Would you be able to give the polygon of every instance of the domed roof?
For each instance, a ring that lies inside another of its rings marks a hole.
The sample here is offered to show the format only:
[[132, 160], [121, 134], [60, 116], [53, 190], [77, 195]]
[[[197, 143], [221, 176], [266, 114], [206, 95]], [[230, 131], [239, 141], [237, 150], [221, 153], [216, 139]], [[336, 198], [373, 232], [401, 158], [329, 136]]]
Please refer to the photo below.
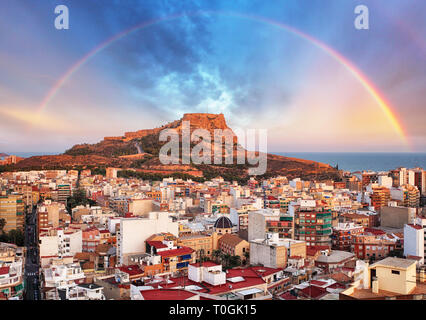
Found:
[[214, 228], [232, 228], [232, 223], [230, 219], [226, 217], [223, 216], [219, 218], [215, 221]]

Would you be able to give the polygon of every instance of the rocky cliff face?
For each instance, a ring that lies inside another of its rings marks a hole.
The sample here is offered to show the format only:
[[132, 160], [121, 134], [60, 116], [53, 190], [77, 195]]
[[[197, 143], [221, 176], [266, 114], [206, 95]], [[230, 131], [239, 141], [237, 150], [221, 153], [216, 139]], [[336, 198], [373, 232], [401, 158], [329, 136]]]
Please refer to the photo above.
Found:
[[[101, 167], [111, 166], [123, 168], [130, 168], [146, 172], [159, 171], [162, 175], [166, 172], [201, 172], [208, 177], [212, 177], [216, 175], [229, 176], [247, 176], [248, 165], [186, 165], [165, 166], [159, 160], [159, 151], [162, 145], [159, 140], [159, 135], [162, 130], [167, 128], [174, 129], [181, 133], [184, 121], [189, 121], [191, 132], [196, 129], [207, 129], [212, 136], [215, 129], [230, 130], [223, 114], [193, 113], [187, 113], [180, 119], [166, 124], [161, 127], [152, 129], [145, 129], [134, 132], [126, 132], [122, 137], [108, 137], [96, 144], [79, 144], [66, 151], [63, 155], [35, 157], [27, 158], [16, 165], [16, 169], [55, 168], [78, 166]], [[276, 155], [267, 154], [268, 163], [267, 175], [286, 175], [290, 177], [310, 177], [322, 179], [338, 178], [338, 171], [329, 165], [312, 161], [285, 157]], [[235, 147], [237, 142], [235, 137], [234, 141]], [[143, 153], [138, 152], [143, 149]], [[137, 154], [138, 156], [128, 156]]]

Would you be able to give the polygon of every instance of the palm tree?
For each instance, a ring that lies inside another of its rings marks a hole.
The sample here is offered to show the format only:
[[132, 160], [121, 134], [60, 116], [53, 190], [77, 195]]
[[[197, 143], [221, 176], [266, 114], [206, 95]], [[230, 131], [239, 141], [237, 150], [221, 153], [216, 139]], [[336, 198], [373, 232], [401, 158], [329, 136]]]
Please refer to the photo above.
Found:
[[247, 264], [249, 262], [249, 258], [250, 256], [249, 251], [245, 251], [244, 254], [244, 259], [245, 257], [244, 264]]
[[221, 260], [225, 262], [225, 267], [229, 267], [231, 256], [230, 254], [226, 253], [224, 254], [222, 254]]
[[236, 267], [241, 265], [241, 257], [236, 255], [232, 256], [231, 255], [229, 261], [231, 268]]
[[220, 249], [216, 250], [213, 250], [212, 255], [216, 263], [217, 263], [219, 258], [220, 258], [222, 253]]

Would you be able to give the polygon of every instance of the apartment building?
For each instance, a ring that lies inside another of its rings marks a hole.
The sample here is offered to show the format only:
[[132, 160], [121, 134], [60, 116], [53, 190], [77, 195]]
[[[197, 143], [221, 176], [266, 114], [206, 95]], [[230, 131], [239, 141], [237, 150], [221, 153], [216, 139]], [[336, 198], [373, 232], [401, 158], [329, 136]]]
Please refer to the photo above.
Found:
[[59, 261], [65, 258], [72, 258], [78, 252], [82, 252], [82, 231], [77, 229], [67, 228], [68, 229], [56, 228], [52, 228], [46, 231], [42, 231], [39, 236], [39, 246], [40, 262], [42, 267], [46, 267], [55, 261]]
[[24, 267], [23, 250], [15, 245], [6, 243], [0, 243], [0, 300], [6, 299], [7, 300], [22, 300], [24, 288]]
[[14, 229], [24, 229], [25, 213], [25, 206], [22, 195], [14, 194], [8, 195], [0, 196], [0, 219], [5, 219], [6, 223], [3, 230], [4, 232], [8, 232]]
[[332, 222], [333, 217], [331, 209], [320, 206], [300, 206], [295, 208], [295, 239], [306, 241], [308, 246], [331, 246]]
[[267, 234], [264, 239], [258, 239], [250, 240], [250, 265], [262, 265], [266, 267], [275, 268], [285, 268], [287, 264], [287, 247], [284, 239], [280, 239], [277, 233]]
[[389, 188], [376, 186], [378, 187], [372, 187], [373, 193], [372, 191], [371, 198], [371, 204], [377, 212], [381, 208], [388, 205], [388, 204], [391, 199], [390, 192]]
[[178, 240], [177, 242], [179, 246], [184, 246], [192, 248], [194, 250], [197, 257], [204, 256], [202, 257], [212, 258], [212, 252], [218, 248], [218, 241], [219, 235], [215, 232], [210, 234], [204, 233], [196, 233], [183, 235], [179, 236]]
[[419, 263], [424, 265], [425, 259], [425, 231], [424, 227], [420, 224], [406, 224], [404, 227], [404, 256], [407, 257], [411, 256], [419, 258]]
[[353, 223], [340, 223], [335, 227], [333, 228], [333, 232], [331, 236], [332, 242], [332, 249], [339, 250], [350, 251], [353, 243], [353, 236], [364, 233], [364, 227]]
[[146, 248], [145, 242], [152, 234], [161, 233], [170, 233], [177, 237], [179, 228], [178, 223], [173, 221], [168, 212], [150, 212], [146, 218], [121, 218], [120, 221], [119, 230], [116, 230], [117, 234], [117, 251], [118, 263], [124, 265], [128, 264], [128, 256], [133, 254], [144, 253]]

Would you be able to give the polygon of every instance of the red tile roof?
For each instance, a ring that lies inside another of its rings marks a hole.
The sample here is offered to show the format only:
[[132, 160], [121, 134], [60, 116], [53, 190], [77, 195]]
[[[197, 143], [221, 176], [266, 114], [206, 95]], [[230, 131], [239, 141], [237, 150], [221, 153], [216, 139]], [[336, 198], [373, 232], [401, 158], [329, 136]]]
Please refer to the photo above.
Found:
[[382, 235], [386, 234], [386, 232], [379, 229], [371, 228], [365, 228], [364, 231], [364, 233], [370, 233], [376, 235]]
[[[224, 293], [233, 290], [237, 290], [265, 284], [265, 281], [252, 270], [248, 269], [229, 269], [228, 271], [227, 278], [235, 277], [240, 276], [244, 278], [244, 281], [237, 282], [233, 283], [228, 281], [224, 284], [215, 286], [205, 282], [203, 282], [203, 289], [198, 292], [205, 293], [215, 295]], [[161, 287], [169, 289], [185, 285], [185, 286], [194, 285], [200, 286], [200, 283], [190, 280], [186, 277], [182, 276], [168, 279], [173, 283], [167, 283], [163, 282], [159, 284]], [[151, 285], [150, 283], [145, 285]]]
[[318, 287], [314, 286], [310, 286], [300, 290], [299, 294], [302, 296], [314, 298], [314, 299], [318, 299], [327, 294], [329, 294], [328, 293], [325, 288]]
[[126, 266], [118, 267], [119, 270], [123, 272], [128, 273], [130, 276], [142, 274], [144, 273], [139, 267], [138, 265], [129, 265], [131, 266]]
[[282, 299], [287, 300], [297, 300], [297, 298], [289, 292], [286, 292], [281, 295], [280, 296]]
[[262, 277], [265, 277], [279, 272], [283, 270], [278, 268], [261, 267], [257, 266], [258, 267], [253, 267], [249, 268], [251, 269], [257, 274]]
[[147, 241], [147, 245], [148, 244], [151, 246], [156, 248], [157, 249], [167, 248], [167, 245], [164, 244], [160, 241]]
[[151, 290], [144, 290], [140, 291], [142, 295], [145, 300], [186, 300], [194, 296], [195, 296], [195, 294], [185, 290], [179, 289], [153, 289]]
[[179, 256], [187, 254], [191, 254], [195, 251], [194, 250], [188, 247], [182, 247], [180, 248], [158, 252], [156, 253], [164, 258], [170, 257]]
[[322, 287], [327, 284], [327, 282], [315, 280], [311, 280], [311, 285]]

